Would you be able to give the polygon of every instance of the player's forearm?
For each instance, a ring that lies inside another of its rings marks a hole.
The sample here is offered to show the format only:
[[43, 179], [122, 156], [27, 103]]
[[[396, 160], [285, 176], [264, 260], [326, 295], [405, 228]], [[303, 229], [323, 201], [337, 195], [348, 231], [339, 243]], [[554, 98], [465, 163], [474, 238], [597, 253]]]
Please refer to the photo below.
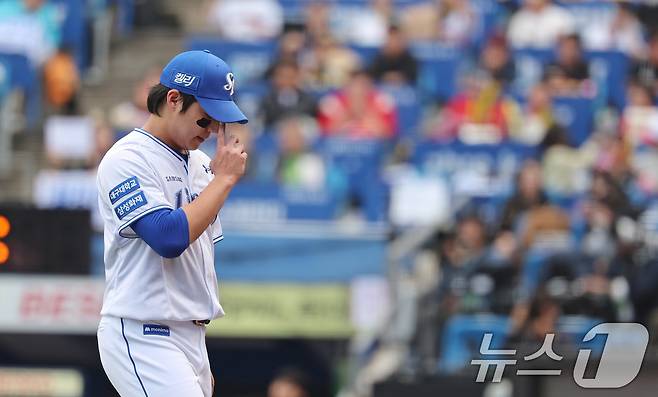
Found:
[[225, 178], [215, 177], [200, 194], [194, 201], [182, 207], [187, 217], [189, 228], [189, 238], [190, 244], [200, 236], [214, 220], [225, 201], [234, 184], [233, 182]]

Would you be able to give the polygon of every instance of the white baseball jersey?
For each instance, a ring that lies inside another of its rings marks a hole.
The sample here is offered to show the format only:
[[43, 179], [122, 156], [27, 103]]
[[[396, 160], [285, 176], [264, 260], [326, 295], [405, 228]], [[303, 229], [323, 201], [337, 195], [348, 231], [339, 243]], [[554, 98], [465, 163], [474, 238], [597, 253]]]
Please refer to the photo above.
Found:
[[164, 208], [176, 209], [194, 200], [213, 178], [210, 168], [210, 158], [199, 150], [191, 151], [187, 160], [160, 140], [142, 129], [136, 129], [115, 144], [107, 153], [99, 165], [97, 179], [100, 212], [104, 222], [104, 255], [106, 279], [106, 287], [101, 315], [140, 320], [163, 320], [180, 321], [213, 319], [224, 315], [218, 296], [218, 284], [214, 264], [214, 244], [223, 238], [218, 216], [210, 227], [178, 257], [170, 259], [162, 257], [137, 235], [130, 227], [135, 221], [148, 214]]

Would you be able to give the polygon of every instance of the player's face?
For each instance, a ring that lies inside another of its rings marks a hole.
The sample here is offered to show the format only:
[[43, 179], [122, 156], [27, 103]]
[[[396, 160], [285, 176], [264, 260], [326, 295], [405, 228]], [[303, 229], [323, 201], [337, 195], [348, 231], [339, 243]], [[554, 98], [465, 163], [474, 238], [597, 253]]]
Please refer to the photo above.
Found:
[[198, 103], [194, 103], [183, 113], [178, 113], [179, 117], [176, 124], [178, 127], [178, 143], [182, 148], [190, 150], [195, 150], [213, 133], [218, 133], [218, 131], [223, 131], [224, 124], [212, 119], [202, 108]]

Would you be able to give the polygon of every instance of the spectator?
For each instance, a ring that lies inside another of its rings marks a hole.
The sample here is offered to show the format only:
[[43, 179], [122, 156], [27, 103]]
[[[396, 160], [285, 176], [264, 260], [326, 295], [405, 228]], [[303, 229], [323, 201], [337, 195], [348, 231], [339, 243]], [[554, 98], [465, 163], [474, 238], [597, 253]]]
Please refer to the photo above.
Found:
[[327, 173], [322, 157], [311, 150], [311, 144], [317, 133], [317, 127], [313, 119], [302, 117], [290, 117], [280, 120], [277, 126], [277, 135], [279, 146], [279, 158], [277, 166], [277, 180], [284, 186], [318, 190], [326, 187]]
[[316, 115], [316, 101], [314, 97], [302, 89], [300, 83], [301, 77], [299, 67], [295, 62], [289, 61], [283, 61], [274, 67], [270, 90], [262, 100], [260, 107], [266, 129], [282, 119], [291, 115], [307, 115], [313, 117]]
[[616, 12], [614, 16], [611, 20], [603, 22], [599, 20], [593, 21], [582, 30], [584, 44], [587, 49], [594, 50], [613, 50], [622, 52], [634, 59], [639, 59], [643, 58], [646, 51], [646, 45], [644, 41], [642, 26], [628, 4], [624, 3], [616, 3]]
[[651, 88], [631, 81], [628, 86], [627, 95], [627, 105], [622, 114], [621, 128], [623, 141], [632, 152], [632, 166], [639, 190], [649, 194], [658, 194], [658, 157], [655, 150], [658, 145], [658, 108], [653, 105], [654, 100]]
[[458, 46], [466, 46], [472, 43], [476, 24], [475, 12], [471, 6], [470, 1], [460, 0], [441, 0], [438, 4], [439, 16], [438, 40], [443, 43]]
[[632, 183], [633, 179], [631, 164], [631, 153], [630, 148], [618, 134], [613, 136], [607, 136], [601, 139], [601, 143], [594, 164], [597, 171], [608, 174], [613, 181], [623, 187], [628, 187], [628, 183]]
[[343, 43], [347, 43], [367, 47], [380, 47], [384, 44], [387, 34], [387, 30], [392, 17], [393, 8], [390, 0], [370, 0], [369, 5], [357, 6], [335, 6], [330, 17], [330, 25], [333, 36]]
[[653, 93], [651, 88], [635, 82], [631, 82], [628, 86], [627, 93], [627, 105], [623, 112], [622, 119], [622, 133], [625, 140], [631, 147], [635, 148], [641, 145], [655, 146], [658, 145], [658, 110], [654, 105]]
[[487, 42], [482, 52], [479, 60], [481, 69], [487, 73], [492, 79], [496, 81], [504, 87], [506, 87], [515, 79], [515, 67], [506, 42], [505, 38], [494, 34]]
[[528, 160], [522, 167], [518, 175], [516, 183], [516, 189], [514, 195], [508, 199], [503, 208], [500, 225], [500, 229], [505, 230], [516, 230], [518, 226], [522, 216], [530, 210], [541, 206], [547, 204], [547, 197], [543, 190], [543, 185], [541, 169], [538, 163], [533, 160]]
[[631, 79], [636, 83], [650, 87], [652, 91], [654, 99], [658, 97], [658, 30], [650, 36], [648, 47], [648, 54], [646, 60], [636, 61], [631, 70]]
[[79, 113], [78, 102], [78, 93], [80, 86], [80, 77], [78, 69], [72, 56], [68, 51], [60, 50], [45, 63], [43, 68], [44, 86], [45, 95], [50, 105], [64, 114], [72, 115]]
[[61, 27], [58, 21], [56, 9], [54, 5], [42, 0], [6, 0], [0, 2], [0, 51], [23, 54], [27, 57], [34, 66], [38, 68], [55, 53], [61, 43]]
[[589, 77], [589, 67], [584, 59], [582, 46], [580, 38], [577, 34], [562, 36], [559, 40], [557, 55], [557, 61], [547, 66], [545, 73], [545, 78], [552, 92], [556, 95], [576, 95], [587, 92], [587, 84]]
[[537, 145], [541, 143], [550, 127], [554, 124], [555, 120], [552, 104], [552, 99], [547, 86], [543, 83], [539, 83], [530, 90], [526, 104], [521, 107], [519, 117], [510, 130], [511, 139], [529, 145]]
[[304, 373], [293, 369], [288, 369], [279, 373], [269, 384], [267, 393], [267, 397], [311, 397], [311, 388], [310, 381]]
[[484, 258], [487, 253], [487, 235], [485, 225], [477, 215], [469, 214], [461, 218], [458, 222], [454, 236], [449, 236], [440, 243], [440, 259], [442, 278], [439, 287], [439, 296], [443, 313], [454, 313], [460, 309], [463, 304], [461, 299], [467, 292], [467, 280], [482, 266]]
[[330, 25], [330, 16], [331, 10], [329, 4], [317, 1], [319, 2], [310, 2], [305, 11], [304, 25], [306, 34], [308, 38], [309, 45], [313, 46], [322, 41], [323, 38], [332, 36]]
[[553, 47], [560, 36], [573, 33], [575, 30], [575, 22], [573, 16], [567, 11], [557, 5], [551, 4], [551, 0], [524, 0], [522, 8], [515, 13], [510, 20], [508, 30], [507, 37], [510, 44], [513, 48], [536, 48], [549, 49]]
[[397, 113], [392, 98], [376, 89], [370, 76], [364, 71], [358, 71], [353, 73], [350, 79], [338, 92], [329, 95], [321, 99], [318, 119], [321, 127], [322, 133], [326, 135], [344, 135], [356, 138], [365, 138], [382, 139], [394, 137], [397, 127]]
[[600, 203], [610, 210], [615, 219], [620, 216], [629, 216], [634, 217], [635, 211], [626, 193], [620, 180], [615, 178], [613, 174], [604, 170], [596, 170], [593, 175], [589, 195], [590, 202], [595, 203]]
[[147, 108], [147, 99], [150, 89], [158, 83], [161, 69], [157, 67], [151, 67], [134, 86], [131, 101], [125, 101], [114, 106], [111, 110], [109, 116], [109, 122], [113, 130], [121, 135], [131, 131], [135, 128], [143, 125], [150, 115]]
[[586, 222], [586, 230], [581, 243], [582, 252], [588, 257], [594, 259], [602, 259], [608, 262], [613, 259], [616, 252], [616, 238], [614, 234], [616, 215], [610, 205], [606, 203], [604, 199], [595, 199], [588, 201], [584, 208], [584, 214]]
[[436, 40], [444, 44], [458, 46], [466, 46], [472, 43], [476, 25], [476, 15], [469, 2], [465, 0], [435, 0], [425, 2], [409, 7], [402, 13], [401, 22], [402, 29], [410, 40]]
[[547, 131], [545, 136], [541, 144], [543, 150], [542, 167], [542, 177], [545, 189], [549, 193], [567, 197], [584, 191], [586, 187], [584, 181], [587, 181], [588, 168], [590, 164], [587, 154], [582, 152], [575, 148], [569, 143], [566, 130], [561, 125], [553, 124]]
[[526, 249], [533, 249], [539, 246], [549, 246], [559, 248], [566, 247], [570, 239], [570, 220], [565, 211], [558, 207], [547, 204], [543, 204], [530, 209], [524, 217], [520, 230], [520, 239], [522, 247]]
[[381, 50], [369, 67], [369, 72], [377, 82], [383, 82], [396, 85], [405, 84], [410, 85], [414, 85], [416, 81], [418, 65], [416, 60], [410, 51], [403, 33], [398, 27], [393, 26], [389, 28], [388, 37]]
[[435, 138], [446, 140], [458, 138], [464, 142], [471, 144], [494, 143], [499, 142], [507, 137], [509, 128], [515, 115], [519, 113], [515, 103], [504, 96], [501, 86], [487, 75], [475, 74], [464, 77], [464, 90], [451, 99], [442, 112], [439, 119], [430, 127], [430, 134]]
[[215, 0], [207, 16], [208, 27], [219, 30], [221, 36], [229, 40], [245, 42], [274, 39], [279, 36], [283, 28], [283, 10], [278, 1], [272, 0]]
[[268, 67], [265, 73], [264, 77], [268, 79], [271, 78], [276, 66], [281, 63], [299, 63], [302, 54], [307, 42], [307, 37], [304, 31], [296, 26], [294, 26], [289, 28], [279, 37], [277, 49], [277, 53], [274, 60]]
[[[521, 317], [518, 309], [516, 314], [522, 318], [512, 319], [513, 323], [518, 324], [518, 328], [513, 329], [508, 342], [510, 347], [516, 348], [521, 348], [524, 352], [528, 350], [528, 355], [534, 353], [543, 344], [547, 334], [551, 333], [556, 334], [557, 321], [561, 312], [559, 304], [546, 293], [545, 288], [542, 288], [528, 305], [523, 308], [525, 312]], [[554, 351], [557, 350], [555, 345], [553, 347]]]
[[312, 89], [321, 90], [327, 90], [343, 86], [350, 79], [350, 74], [360, 67], [360, 58], [354, 51], [340, 44], [332, 36], [321, 36], [312, 45], [308, 50], [303, 53], [300, 64], [305, 85]]

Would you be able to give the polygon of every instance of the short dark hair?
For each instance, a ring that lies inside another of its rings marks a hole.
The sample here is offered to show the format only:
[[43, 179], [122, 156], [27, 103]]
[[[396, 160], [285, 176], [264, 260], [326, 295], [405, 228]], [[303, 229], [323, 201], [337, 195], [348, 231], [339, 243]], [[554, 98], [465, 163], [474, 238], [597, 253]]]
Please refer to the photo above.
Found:
[[[155, 115], [160, 116], [159, 110], [163, 104], [166, 100], [167, 94], [170, 89], [162, 84], [160, 83], [151, 88], [147, 100], [147, 108], [150, 113]], [[183, 106], [181, 111], [184, 113], [192, 104], [196, 102], [196, 98], [192, 95], [180, 92], [181, 96], [183, 100]]]

